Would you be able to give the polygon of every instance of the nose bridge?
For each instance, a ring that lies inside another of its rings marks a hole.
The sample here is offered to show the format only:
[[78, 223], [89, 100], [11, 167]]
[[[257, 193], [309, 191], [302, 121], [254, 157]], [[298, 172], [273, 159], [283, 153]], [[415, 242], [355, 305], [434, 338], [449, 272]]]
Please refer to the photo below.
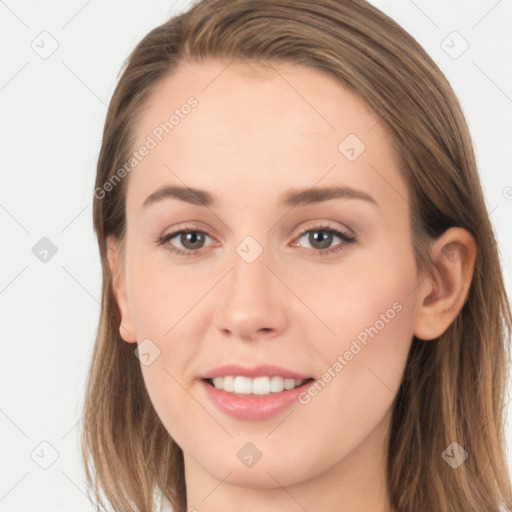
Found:
[[284, 290], [279, 291], [280, 285], [270, 269], [270, 252], [252, 237], [247, 237], [237, 247], [232, 260], [231, 270], [226, 277], [226, 282], [218, 289], [221, 296], [216, 299], [216, 316], [218, 328], [224, 331], [230, 331], [233, 335], [246, 338], [254, 335], [261, 330], [278, 330], [282, 328], [285, 315], [282, 303], [286, 300]]
[[263, 288], [266, 284], [268, 287], [269, 275], [271, 273], [267, 267], [270, 258], [267, 250], [263, 248], [263, 245], [258, 242], [252, 237], [246, 237], [236, 248], [236, 254], [233, 259], [233, 268], [230, 279], [230, 284], [234, 291], [241, 285], [245, 285], [249, 291], [252, 290], [257, 291], [258, 288]]

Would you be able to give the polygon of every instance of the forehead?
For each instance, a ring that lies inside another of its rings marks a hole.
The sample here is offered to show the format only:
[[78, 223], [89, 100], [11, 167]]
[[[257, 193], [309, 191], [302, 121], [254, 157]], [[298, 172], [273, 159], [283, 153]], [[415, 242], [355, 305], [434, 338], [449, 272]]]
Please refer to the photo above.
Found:
[[[196, 98], [199, 108], [194, 108], [194, 128], [216, 128], [208, 136], [221, 138], [227, 133], [232, 134], [234, 120], [238, 127], [250, 127], [286, 126], [296, 133], [321, 132], [325, 134], [332, 134], [349, 129], [358, 130], [362, 136], [378, 124], [379, 120], [360, 98], [345, 87], [338, 79], [320, 70], [289, 63], [241, 62], [227, 62], [219, 60], [211, 60], [201, 64], [196, 63], [184, 64], [159, 83], [148, 99], [139, 122], [139, 136], [151, 132], [158, 124], [167, 119], [189, 101], [191, 97]], [[172, 137], [177, 138], [184, 129], [173, 130]], [[378, 136], [383, 135], [382, 127], [377, 126]], [[302, 121], [298, 124], [289, 125], [297, 121]], [[221, 122], [230, 121], [229, 125]]]
[[151, 139], [153, 147], [130, 175], [130, 180], [138, 186], [129, 187], [129, 196], [148, 194], [164, 182], [189, 185], [220, 192], [230, 185], [245, 183], [247, 190], [255, 192], [262, 182], [276, 189], [310, 187], [328, 174], [329, 184], [337, 183], [373, 191], [377, 195], [391, 192], [387, 188], [395, 189], [393, 194], [406, 193], [398, 172], [398, 163], [391, 144], [391, 139], [380, 120], [359, 97], [344, 87], [340, 81], [322, 71], [293, 64], [213, 61], [200, 64], [185, 64], [160, 83], [150, 96], [136, 126], [135, 150]]

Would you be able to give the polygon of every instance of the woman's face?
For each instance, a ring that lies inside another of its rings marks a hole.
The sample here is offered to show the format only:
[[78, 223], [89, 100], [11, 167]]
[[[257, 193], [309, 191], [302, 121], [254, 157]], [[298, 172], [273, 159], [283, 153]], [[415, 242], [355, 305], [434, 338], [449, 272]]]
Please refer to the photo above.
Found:
[[[363, 102], [330, 77], [312, 69], [282, 64], [266, 69], [256, 65], [210, 61], [206, 64], [183, 66], [156, 89], [139, 122], [126, 195], [127, 225], [124, 274], [117, 294], [122, 312], [121, 333], [126, 342], [138, 341], [143, 376], [153, 404], [167, 431], [184, 451], [187, 474], [201, 474], [241, 486], [268, 487], [288, 486], [327, 475], [334, 477], [359, 459], [377, 468], [384, 460], [384, 441], [393, 400], [400, 385], [415, 325], [418, 280], [410, 235], [408, 191], [399, 174], [398, 162], [382, 124]], [[205, 376], [229, 377], [215, 381], [229, 390], [215, 390]], [[280, 389], [301, 383], [293, 380], [311, 379], [295, 390]]]

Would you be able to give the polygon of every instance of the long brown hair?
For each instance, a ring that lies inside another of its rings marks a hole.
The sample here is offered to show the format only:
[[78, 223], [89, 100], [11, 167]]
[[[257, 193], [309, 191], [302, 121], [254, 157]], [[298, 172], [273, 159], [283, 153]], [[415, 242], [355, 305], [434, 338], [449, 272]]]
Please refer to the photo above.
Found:
[[[289, 62], [324, 71], [362, 98], [390, 134], [401, 165], [400, 171], [409, 188], [414, 253], [419, 270], [427, 274], [441, 263], [432, 260], [427, 244], [453, 225], [467, 229], [474, 237], [478, 251], [471, 285], [463, 308], [448, 329], [436, 340], [426, 342], [413, 338], [402, 384], [395, 399], [389, 441], [387, 484], [391, 503], [398, 512], [498, 511], [512, 508], [511, 488], [505, 456], [504, 412], [511, 317], [496, 242], [479, 179], [471, 137], [460, 106], [446, 78], [420, 45], [398, 24], [364, 0], [203, 0], [149, 32], [129, 55], [109, 106], [97, 168], [93, 214], [103, 270], [102, 307], [84, 401], [82, 452], [88, 486], [103, 509], [108, 502], [116, 512], [154, 510], [155, 499], [165, 497], [177, 512], [186, 510], [186, 492], [182, 452], [161, 423], [148, 396], [133, 345], [122, 341], [119, 333], [120, 315], [113, 293], [106, 248], [107, 235], [124, 240], [126, 178], [106, 193], [104, 184], [113, 179], [130, 156], [139, 117], [151, 92], [183, 62], [201, 62], [209, 58], [272, 63]], [[457, 442], [468, 452], [468, 459], [455, 470], [446, 463], [441, 455], [452, 442]]]

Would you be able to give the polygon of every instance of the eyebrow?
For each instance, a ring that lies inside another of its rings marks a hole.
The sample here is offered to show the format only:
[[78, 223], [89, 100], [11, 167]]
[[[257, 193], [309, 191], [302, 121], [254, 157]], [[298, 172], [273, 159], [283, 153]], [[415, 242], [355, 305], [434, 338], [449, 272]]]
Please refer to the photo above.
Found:
[[[308, 205], [338, 198], [343, 199], [359, 199], [373, 204], [378, 207], [377, 201], [370, 195], [363, 191], [346, 186], [333, 186], [329, 187], [317, 188], [287, 191], [281, 198], [281, 205], [291, 207]], [[174, 186], [164, 186], [151, 194], [144, 200], [143, 207], [157, 203], [165, 199], [174, 198], [195, 205], [206, 207], [215, 207], [217, 204], [213, 197], [209, 192], [202, 190], [188, 187]]]

